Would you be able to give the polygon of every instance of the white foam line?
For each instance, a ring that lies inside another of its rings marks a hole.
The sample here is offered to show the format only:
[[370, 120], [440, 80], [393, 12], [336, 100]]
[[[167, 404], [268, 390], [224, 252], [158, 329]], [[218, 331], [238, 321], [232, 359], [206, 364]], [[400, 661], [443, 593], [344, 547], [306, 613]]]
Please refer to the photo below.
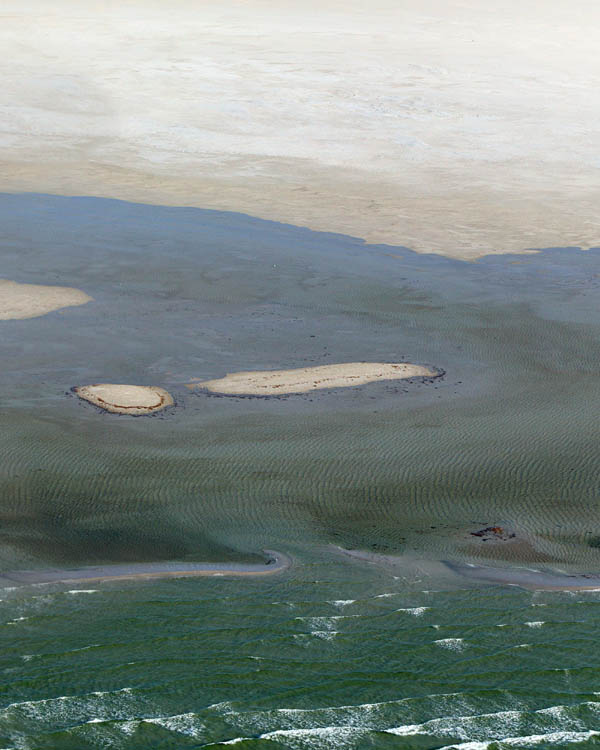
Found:
[[463, 650], [466, 646], [464, 639], [460, 638], [447, 638], [443, 639], [438, 639], [433, 642], [443, 648], [451, 650], [459, 651]]
[[123, 692], [128, 693], [132, 691], [133, 687], [125, 687], [111, 691], [97, 691], [80, 695], [71, 695], [57, 696], [31, 701], [25, 701], [10, 703], [2, 709], [2, 713], [10, 709], [29, 708], [38, 705], [44, 705], [53, 701], [76, 700], [80, 700], [88, 698], [92, 696], [97, 697], [101, 697], [111, 695], [115, 695]]
[[[346, 704], [310, 709], [286, 708], [285, 707], [273, 709], [268, 713], [283, 713], [287, 715], [299, 715], [310, 714], [324, 710], [331, 711], [338, 711], [354, 709], [380, 709], [384, 707], [395, 706], [413, 702], [415, 700], [414, 696], [401, 699], [369, 703], [353, 704]], [[426, 697], [432, 699], [465, 698], [470, 697], [461, 692], [452, 692], [450, 693], [432, 694]], [[230, 713], [239, 716], [244, 714], [234, 711], [231, 706], [231, 702], [225, 702], [212, 704], [207, 708], [214, 709], [223, 709], [224, 713]], [[590, 705], [600, 706], [600, 703], [590, 702]], [[309, 633], [295, 635], [307, 636], [312, 635]]]
[[[462, 744], [450, 745], [446, 746], [446, 750], [450, 748], [466, 748], [470, 747], [465, 725], [481, 720], [488, 721], [493, 720], [496, 724], [520, 722], [525, 714], [531, 713], [540, 716], [551, 716], [564, 724], [566, 710], [572, 706], [558, 705], [530, 712], [523, 710], [512, 710], [489, 713], [457, 716], [451, 715], [431, 719], [421, 724], [411, 724], [383, 730], [387, 733], [400, 736], [435, 731], [451, 731], [462, 736], [459, 741], [467, 741]], [[586, 701], [579, 705], [589, 708], [600, 709], [600, 702]], [[483, 741], [484, 743], [497, 742], [506, 742], [512, 739], [518, 740], [523, 738], [491, 738]], [[561, 734], [557, 732], [545, 735], [539, 735], [539, 737], [549, 737], [554, 734]], [[487, 747], [486, 743], [481, 747]]]
[[404, 612], [412, 615], [416, 617], [419, 617], [432, 608], [427, 606], [421, 606], [423, 607], [404, 608], [400, 608], [395, 611], [398, 612]]
[[533, 743], [550, 743], [581, 742], [596, 736], [600, 736], [600, 731], [596, 730], [590, 730], [585, 732], [565, 731], [559, 731], [542, 734], [517, 737], [496, 738], [482, 741], [470, 741], [444, 746], [439, 750], [487, 750], [491, 744], [503, 743], [517, 747], [522, 746], [524, 749], [531, 750]]

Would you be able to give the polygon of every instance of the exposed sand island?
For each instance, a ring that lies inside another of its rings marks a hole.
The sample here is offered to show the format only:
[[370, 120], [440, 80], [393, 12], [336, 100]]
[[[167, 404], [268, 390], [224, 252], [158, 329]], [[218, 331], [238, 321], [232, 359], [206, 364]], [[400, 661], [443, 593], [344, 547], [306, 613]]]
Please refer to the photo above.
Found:
[[358, 386], [378, 381], [405, 379], [420, 377], [429, 378], [438, 377], [440, 373], [428, 367], [406, 363], [391, 363], [355, 362], [284, 370], [262, 371], [246, 371], [228, 374], [224, 378], [188, 384], [188, 388], [192, 389], [196, 388], [223, 395], [256, 396], [266, 396], [304, 393], [315, 390]]
[[24, 319], [42, 316], [50, 312], [66, 307], [83, 305], [92, 300], [90, 296], [78, 289], [69, 287], [51, 286], [22, 283], [8, 280], [0, 279], [0, 320]]
[[534, 247], [598, 245], [600, 97], [590, 94], [598, 88], [597, 37], [591, 31], [600, 27], [600, 3], [590, 0], [569, 3], [562, 0], [423, 0], [324, 1], [214, 0], [177, 2], [3, 0], [2, 22], [0, 167], [5, 191], [49, 192], [64, 195], [94, 195], [144, 202], [238, 211], [255, 216], [464, 258]]
[[137, 416], [149, 414], [160, 410], [175, 403], [172, 397], [165, 389], [155, 386], [143, 386], [123, 384], [94, 384], [72, 388], [74, 392], [81, 398], [109, 412]]

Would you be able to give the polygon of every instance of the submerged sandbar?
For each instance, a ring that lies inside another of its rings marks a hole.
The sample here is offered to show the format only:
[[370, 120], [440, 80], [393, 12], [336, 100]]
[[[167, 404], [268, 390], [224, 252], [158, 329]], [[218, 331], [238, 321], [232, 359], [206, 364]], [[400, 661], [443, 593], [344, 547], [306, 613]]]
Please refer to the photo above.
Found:
[[148, 579], [202, 576], [262, 576], [276, 574], [289, 568], [291, 564], [290, 558], [281, 553], [269, 550], [263, 550], [266, 557], [264, 562], [255, 563], [193, 562], [157, 562], [112, 564], [74, 569], [55, 569], [20, 571], [11, 571], [0, 573], [0, 585], [52, 583], [64, 583], [137, 579]]
[[352, 362], [284, 370], [260, 371], [245, 371], [228, 374], [223, 378], [188, 384], [188, 388], [205, 390], [211, 393], [234, 396], [268, 396], [304, 393], [321, 389], [333, 389], [364, 385], [372, 382], [401, 379], [438, 377], [441, 373], [433, 368], [407, 363]]
[[461, 563], [450, 561], [445, 561], [445, 565], [451, 570], [459, 575], [485, 583], [517, 586], [528, 589], [573, 590], [600, 590], [600, 574], [572, 574], [547, 570], [538, 570], [520, 567], [500, 567], [482, 566], [469, 563]]
[[124, 384], [95, 384], [76, 387], [72, 390], [81, 398], [109, 412], [137, 416], [149, 414], [158, 411], [174, 404], [172, 396], [163, 388], [156, 386], [144, 386]]
[[420, 579], [423, 575], [432, 576], [446, 584], [451, 583], [447, 573], [455, 574], [451, 577], [456, 581], [455, 576], [466, 578], [485, 584], [515, 586], [529, 590], [600, 590], [600, 573], [570, 573], [546, 569], [544, 570], [514, 566], [510, 567], [484, 566], [466, 562], [413, 558], [406, 555], [378, 553], [369, 550], [349, 549], [337, 546], [332, 547], [345, 556], [360, 562], [396, 571], [401, 571], [406, 575], [418, 571]]
[[0, 320], [26, 319], [42, 316], [50, 312], [66, 307], [83, 305], [94, 299], [77, 288], [20, 283], [0, 278]]

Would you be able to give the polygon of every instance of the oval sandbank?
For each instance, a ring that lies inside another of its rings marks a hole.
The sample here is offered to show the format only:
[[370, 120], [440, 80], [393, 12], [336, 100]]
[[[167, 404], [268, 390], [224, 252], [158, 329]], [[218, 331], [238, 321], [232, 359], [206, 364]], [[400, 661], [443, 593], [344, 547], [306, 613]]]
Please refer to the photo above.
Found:
[[352, 362], [284, 370], [260, 371], [246, 371], [228, 374], [223, 378], [187, 384], [190, 389], [198, 388], [212, 393], [231, 396], [268, 396], [305, 393], [310, 391], [322, 389], [333, 389], [363, 385], [373, 382], [391, 380], [417, 378], [432, 378], [440, 376], [440, 371], [429, 367], [407, 363]]
[[73, 388], [74, 392], [81, 398], [109, 412], [138, 416], [152, 413], [174, 404], [172, 396], [165, 390], [157, 386], [144, 386], [124, 384], [92, 384]]
[[94, 299], [77, 288], [20, 283], [0, 278], [0, 320], [25, 319], [42, 316], [52, 311], [71, 306], [77, 306], [85, 304]]

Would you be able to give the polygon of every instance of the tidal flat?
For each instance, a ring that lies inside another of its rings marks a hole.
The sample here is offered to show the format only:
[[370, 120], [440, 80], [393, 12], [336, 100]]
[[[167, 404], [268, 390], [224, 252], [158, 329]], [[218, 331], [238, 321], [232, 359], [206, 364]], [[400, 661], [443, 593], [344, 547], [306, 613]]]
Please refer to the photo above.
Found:
[[[594, 741], [600, 706], [595, 695], [595, 637], [600, 593], [520, 591], [437, 573], [440, 561], [582, 573], [600, 570], [597, 425], [600, 340], [600, 249], [546, 248], [535, 254], [489, 256], [471, 263], [224, 212], [28, 194], [1, 196], [3, 277], [21, 283], [72, 286], [93, 298], [86, 304], [30, 319], [2, 321], [0, 527], [0, 572], [174, 561], [260, 565], [265, 547], [292, 556], [291, 570], [263, 580], [221, 578], [107, 583], [68, 590], [56, 580], [8, 587], [1, 591], [0, 662], [7, 674], [0, 717], [1, 747], [194, 747], [235, 740], [243, 747], [409, 747], [410, 737], [432, 747], [507, 740], [510, 747]], [[294, 369], [357, 361], [416, 363], [445, 371], [433, 382], [387, 382], [266, 399], [239, 399], [189, 391], [187, 382], [222, 378], [229, 372]], [[140, 418], [102, 412], [71, 394], [74, 384], [105, 382], [160, 386], [172, 394], [176, 407]], [[337, 547], [399, 558], [394, 570], [339, 555]], [[511, 529], [506, 539], [476, 534], [487, 527]]]

